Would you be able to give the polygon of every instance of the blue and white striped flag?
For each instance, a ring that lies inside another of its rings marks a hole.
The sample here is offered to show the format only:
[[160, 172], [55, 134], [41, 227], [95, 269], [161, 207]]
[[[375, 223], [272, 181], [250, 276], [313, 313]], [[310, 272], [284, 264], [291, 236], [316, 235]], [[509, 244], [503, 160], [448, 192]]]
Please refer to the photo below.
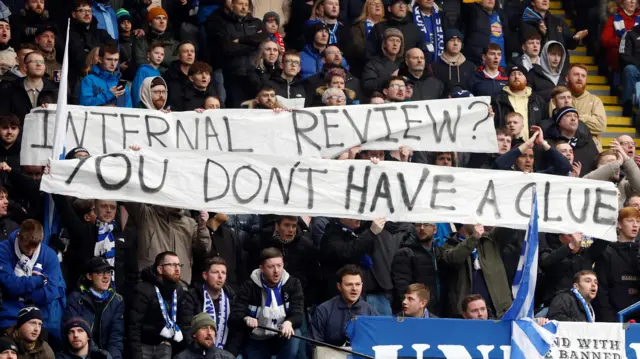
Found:
[[[53, 150], [53, 159], [65, 159], [66, 147], [67, 98], [68, 86], [68, 61], [69, 31], [70, 19], [68, 19], [66, 34], [65, 51], [62, 65], [56, 111]], [[55, 206], [50, 193], [45, 196], [44, 217], [44, 243], [48, 244], [51, 234], [58, 234], [59, 228], [59, 216], [55, 209]]]
[[557, 331], [557, 322], [553, 321], [541, 328], [533, 319], [534, 299], [538, 268], [538, 251], [539, 247], [538, 238], [538, 205], [536, 189], [534, 185], [531, 209], [531, 215], [517, 270], [512, 287], [512, 293], [514, 300], [512, 305], [502, 318], [502, 320], [512, 320], [511, 352], [511, 359], [520, 359], [543, 358], [551, 347]]

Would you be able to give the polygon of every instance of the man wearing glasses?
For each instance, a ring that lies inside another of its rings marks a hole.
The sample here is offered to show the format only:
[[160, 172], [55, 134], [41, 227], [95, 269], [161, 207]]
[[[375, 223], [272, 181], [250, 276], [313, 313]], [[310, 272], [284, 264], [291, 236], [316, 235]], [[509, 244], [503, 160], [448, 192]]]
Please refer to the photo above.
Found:
[[131, 346], [133, 359], [170, 359], [172, 355], [172, 345], [181, 342], [184, 336], [176, 321], [178, 301], [184, 289], [180, 283], [180, 276], [183, 265], [175, 252], [166, 251], [157, 255], [154, 264], [142, 271], [141, 276], [142, 282], [137, 285], [134, 294], [134, 300], [129, 312], [128, 339]]
[[281, 70], [280, 74], [276, 74], [269, 79], [268, 84], [274, 88], [277, 96], [280, 96], [286, 99], [300, 99], [304, 100], [306, 96], [305, 89], [300, 76], [299, 75], [301, 68], [301, 61], [299, 52], [295, 50], [287, 50], [283, 56], [282, 63], [280, 64]]
[[397, 76], [393, 76], [387, 83], [383, 91], [384, 96], [385, 94], [385, 102], [405, 102], [405, 95], [407, 88], [404, 78]]
[[402, 241], [403, 245], [396, 253], [392, 261], [391, 272], [393, 287], [394, 300], [393, 305], [395, 311], [399, 311], [402, 307], [404, 297], [408, 287], [414, 283], [422, 284], [427, 288], [430, 295], [428, 302], [428, 308], [429, 312], [438, 316], [441, 314], [440, 305], [440, 286], [441, 288], [439, 273], [440, 249], [434, 245], [434, 235], [438, 232], [435, 223], [426, 223], [414, 223], [415, 231], [408, 231], [405, 235]]

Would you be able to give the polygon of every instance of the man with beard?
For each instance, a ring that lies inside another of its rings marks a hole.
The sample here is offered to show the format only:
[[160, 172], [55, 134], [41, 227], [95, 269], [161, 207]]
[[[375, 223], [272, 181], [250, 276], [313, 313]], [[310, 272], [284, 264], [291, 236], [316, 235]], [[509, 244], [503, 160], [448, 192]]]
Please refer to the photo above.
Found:
[[427, 309], [430, 301], [430, 290], [424, 284], [418, 283], [413, 283], [408, 286], [405, 291], [402, 303], [402, 317], [419, 318], [437, 318]]
[[[227, 348], [232, 354], [236, 355], [242, 352], [243, 357], [255, 359], [270, 358], [274, 355], [282, 359], [294, 359], [298, 351], [299, 339], [291, 337], [295, 334], [300, 335], [299, 328], [303, 322], [304, 310], [304, 297], [302, 287], [299, 280], [284, 270], [284, 260], [282, 252], [275, 248], [268, 248], [263, 250], [260, 256], [260, 267], [253, 271], [249, 279], [243, 283], [236, 296], [229, 319], [231, 332], [234, 338], [229, 338]], [[268, 331], [257, 326], [267, 327], [276, 331]]]
[[10, 18], [14, 30], [13, 39], [16, 43], [30, 43], [34, 41], [34, 34], [38, 27], [47, 24], [52, 24], [51, 19], [45, 5], [45, 0], [26, 0], [24, 3], [24, 8], [13, 14]]
[[217, 343], [217, 324], [213, 317], [207, 313], [198, 313], [190, 322], [190, 343], [189, 347], [178, 354], [174, 359], [233, 359], [236, 357], [224, 350]]
[[168, 359], [172, 357], [172, 345], [181, 342], [183, 338], [183, 334], [177, 323], [177, 312], [178, 300], [183, 292], [183, 287], [180, 283], [182, 263], [175, 252], [165, 251], [156, 256], [154, 265], [143, 270], [141, 274], [142, 282], [137, 285], [134, 291], [134, 300], [129, 312], [128, 331], [128, 337], [133, 359]]
[[363, 286], [362, 271], [358, 266], [350, 264], [340, 268], [336, 274], [337, 286], [339, 294], [327, 301], [319, 305], [313, 315], [311, 323], [311, 338], [320, 341], [337, 346], [342, 346], [349, 342], [346, 332], [346, 327], [350, 320], [355, 316], [375, 316], [379, 314], [361, 297]]
[[424, 285], [430, 294], [428, 298], [424, 298], [429, 305], [429, 312], [433, 313], [437, 315], [441, 315], [441, 308], [440, 293], [441, 286], [439, 269], [440, 255], [440, 248], [435, 246], [433, 240], [438, 228], [435, 223], [414, 223], [415, 227], [415, 231], [409, 231], [403, 238], [403, 245], [395, 254], [391, 267], [391, 274], [393, 282], [394, 302], [394, 307], [397, 311], [402, 306], [408, 289], [412, 283], [418, 283]]
[[[370, 59], [375, 57], [384, 53], [384, 48], [383, 43], [387, 37], [387, 30], [394, 29], [401, 33], [403, 38], [404, 48], [418, 48], [426, 52], [430, 53], [424, 41], [423, 35], [416, 24], [414, 24], [411, 17], [407, 16], [409, 3], [407, 0], [392, 0], [388, 7], [388, 11], [389, 19], [375, 25], [367, 37], [367, 41], [365, 47], [365, 51], [366, 57]], [[399, 57], [403, 56], [404, 52], [401, 51]]]
[[[638, 234], [640, 223], [640, 211], [633, 207], [625, 207], [620, 210], [617, 223], [618, 235], [618, 241], [609, 244], [600, 260], [596, 261], [597, 274], [600, 291], [597, 298], [594, 302], [594, 309], [598, 316], [598, 321], [607, 322], [618, 322], [617, 313], [640, 300], [640, 271], [638, 267], [638, 243], [634, 240]], [[631, 319], [638, 318], [638, 315], [633, 315]]]
[[75, 359], [79, 358], [88, 359], [112, 359], [110, 353], [92, 344], [90, 324], [81, 317], [73, 317], [64, 322], [63, 332], [66, 336], [66, 343], [64, 351], [56, 355], [56, 359]]
[[385, 95], [385, 102], [405, 102], [405, 94], [407, 90], [406, 83], [403, 77], [398, 76], [394, 76], [388, 80], [383, 90], [383, 94]]
[[[606, 131], [607, 117], [605, 109], [602, 100], [597, 96], [592, 94], [586, 90], [588, 69], [584, 64], [572, 64], [569, 68], [566, 79], [573, 98], [573, 103], [581, 121], [585, 123], [589, 129], [594, 142], [599, 152], [602, 151], [602, 147], [600, 138], [600, 134]], [[557, 108], [552, 105], [551, 111]]]
[[532, 89], [527, 86], [527, 79], [526, 75], [527, 71], [523, 68], [516, 66], [509, 67], [509, 77], [508, 86], [504, 87], [502, 92], [492, 99], [492, 107], [495, 113], [494, 119], [495, 127], [500, 128], [504, 127], [505, 123], [505, 116], [513, 112], [519, 113], [523, 119], [523, 131], [517, 136], [526, 140], [530, 137], [528, 129], [532, 126], [539, 126], [547, 113], [547, 103], [539, 95], [532, 93]]
[[[362, 78], [364, 91], [368, 95], [372, 95], [374, 91], [379, 91], [386, 87], [385, 85], [390, 77], [397, 76], [404, 51], [404, 37], [400, 30], [393, 28], [388, 28], [384, 34], [384, 39], [382, 43], [382, 55], [375, 55], [364, 67]], [[404, 101], [404, 92], [403, 97], [401, 101]]]
[[311, 96], [316, 90], [318, 88], [325, 84], [325, 79], [330, 69], [339, 68], [344, 70], [346, 79], [344, 84], [346, 88], [353, 90], [356, 94], [356, 99], [361, 101], [364, 97], [362, 93], [362, 89], [360, 84], [360, 80], [345, 68], [344, 64], [346, 64], [343, 58], [343, 54], [340, 47], [334, 44], [328, 45], [323, 53], [322, 61], [323, 65], [322, 70], [314, 75], [306, 78], [304, 82], [305, 90], [305, 94], [309, 94], [306, 98], [305, 107], [310, 107], [313, 100], [313, 96]]
[[315, 20], [315, 22], [322, 22], [327, 26], [329, 34], [329, 39], [328, 44], [340, 44], [343, 46], [348, 42], [348, 38], [349, 33], [346, 27], [337, 19], [340, 14], [340, 0], [323, 0], [320, 5], [323, 9], [324, 16]]
[[54, 359], [55, 355], [48, 343], [41, 338], [43, 322], [43, 314], [36, 306], [26, 304], [19, 312], [15, 325], [6, 330], [5, 335], [13, 340], [17, 344], [19, 358], [26, 359]]
[[45, 59], [46, 73], [49, 79], [57, 83], [60, 81], [61, 71], [62, 66], [58, 59], [56, 49], [56, 41], [57, 29], [51, 25], [40, 25], [35, 33], [35, 43]]
[[599, 285], [597, 275], [593, 270], [587, 269], [579, 272], [574, 275], [573, 285], [571, 289], [567, 289], [558, 293], [552, 301], [548, 313], [547, 318], [550, 320], [595, 323], [595, 314], [591, 304], [598, 294], [598, 287]]
[[[198, 315], [204, 314], [210, 318], [213, 322], [214, 339], [213, 344], [218, 348], [224, 348], [229, 335], [228, 320], [235, 293], [227, 284], [227, 276], [229, 273], [225, 260], [220, 257], [212, 257], [205, 260], [204, 269], [200, 274], [202, 279], [197, 283], [204, 281], [204, 285], [197, 285], [191, 288], [182, 298], [177, 318], [181, 329], [186, 332], [196, 333], [199, 329], [190, 326]], [[187, 336], [186, 339], [189, 344], [193, 343], [195, 337]], [[210, 344], [207, 348], [211, 348]]]
[[421, 49], [414, 48], [407, 51], [405, 58], [406, 69], [404, 68], [399, 71], [399, 75], [407, 77], [409, 81], [413, 82], [413, 93], [409, 100], [415, 101], [422, 100], [428, 100], [444, 98], [445, 88], [444, 84], [432, 74], [430, 70], [426, 68], [425, 55]]
[[143, 80], [140, 89], [140, 100], [135, 107], [138, 108], [144, 108], [148, 109], [166, 111], [167, 103], [167, 86], [163, 78], [159, 76], [155, 77], [148, 77]]
[[4, 116], [0, 116], [0, 138], [2, 146], [0, 146], [0, 162], [5, 162], [10, 166], [16, 168], [20, 167], [20, 161], [21, 139], [20, 121], [14, 114]]
[[278, 101], [277, 102], [275, 89], [271, 86], [267, 84], [261, 85], [261, 87], [255, 99], [243, 102], [241, 106], [242, 108], [257, 109], [269, 109], [284, 108]]

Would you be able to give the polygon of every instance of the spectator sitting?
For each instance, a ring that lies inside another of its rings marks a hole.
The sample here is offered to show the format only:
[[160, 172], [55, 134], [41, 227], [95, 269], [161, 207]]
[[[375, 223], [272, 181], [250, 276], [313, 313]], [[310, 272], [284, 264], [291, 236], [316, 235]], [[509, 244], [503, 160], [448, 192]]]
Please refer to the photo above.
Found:
[[112, 285], [112, 274], [115, 269], [104, 257], [93, 257], [88, 261], [85, 277], [79, 280], [79, 287], [69, 295], [67, 306], [63, 315], [63, 322], [81, 320], [87, 324], [87, 332], [95, 347], [105, 351], [114, 359], [119, 359], [123, 358], [124, 336], [124, 325], [125, 303], [123, 297], [115, 291]]
[[470, 76], [466, 88], [475, 96], [488, 96], [493, 97], [499, 94], [508, 83], [509, 79], [504, 71], [500, 66], [501, 59], [503, 55], [500, 46], [496, 44], [489, 43], [484, 52], [482, 58], [484, 65], [478, 67], [475, 73]]
[[321, 103], [326, 106], [342, 106], [346, 105], [346, 98], [345, 93], [343, 89], [337, 88], [328, 88], [322, 93]]
[[467, 89], [470, 77], [474, 75], [476, 67], [473, 63], [467, 60], [465, 56], [461, 53], [463, 46], [464, 38], [461, 32], [456, 29], [447, 29], [444, 34], [445, 48], [443, 54], [431, 64], [431, 70], [434, 76], [444, 83], [446, 88], [450, 89], [457, 88], [462, 88]]
[[541, 38], [540, 34], [536, 31], [532, 31], [526, 34], [525, 34], [522, 45], [522, 50], [523, 54], [514, 60], [514, 64], [525, 69], [529, 72], [534, 68], [534, 65], [541, 65], [540, 59], [541, 43]]
[[374, 316], [378, 315], [374, 309], [362, 298], [363, 282], [363, 275], [361, 269], [357, 266], [352, 264], [348, 264], [338, 270], [336, 274], [337, 286], [339, 294], [318, 306], [313, 315], [311, 323], [311, 338], [320, 341], [337, 346], [342, 346], [349, 342], [346, 332], [346, 327], [349, 321], [355, 316]]
[[573, 149], [575, 161], [580, 162], [582, 166], [580, 176], [583, 176], [595, 169], [595, 160], [599, 153], [595, 144], [588, 132], [588, 129], [584, 128], [580, 131], [579, 126], [580, 121], [576, 109], [569, 107], [566, 107], [556, 110], [553, 119], [555, 125], [548, 128], [544, 136], [554, 141], [561, 140], [569, 142]]
[[143, 108], [155, 110], [166, 110], [167, 106], [167, 87], [163, 78], [159, 76], [155, 77], [146, 77], [142, 83], [140, 93], [141, 91], [140, 101], [135, 108]]
[[17, 346], [13, 340], [8, 337], [4, 336], [0, 338], [0, 354], [3, 359], [18, 359], [18, 354], [19, 350]]
[[[494, 119], [495, 127], [500, 128], [504, 127], [505, 116], [512, 112], [516, 112], [522, 115], [524, 122], [524, 129], [528, 129], [532, 126], [540, 126], [547, 113], [548, 100], [546, 101], [536, 94], [532, 93], [532, 89], [527, 84], [526, 69], [515, 66], [510, 66], [509, 71], [508, 86], [504, 87], [502, 92], [492, 99], [492, 107], [495, 114]], [[519, 136], [526, 140], [530, 137], [528, 131], [524, 130]]]
[[176, 52], [178, 45], [177, 41], [173, 39], [173, 34], [167, 30], [168, 16], [165, 10], [159, 7], [149, 9], [147, 16], [147, 20], [149, 24], [149, 31], [147, 35], [143, 37], [138, 37], [134, 39], [133, 52], [135, 64], [144, 64], [150, 61], [148, 55], [151, 51], [150, 48], [153, 43], [161, 43], [164, 47], [164, 57], [158, 66], [158, 70], [162, 75], [171, 66], [172, 62], [176, 60]]
[[139, 66], [131, 86], [132, 98], [132, 103], [136, 106], [140, 101], [142, 85], [143, 81], [147, 78], [161, 76], [160, 72], [158, 69], [165, 57], [165, 51], [164, 44], [159, 42], [154, 42], [149, 47], [149, 51], [147, 54], [148, 63], [143, 63]]
[[110, 353], [92, 344], [91, 332], [90, 325], [81, 317], [75, 317], [69, 319], [64, 323], [63, 332], [65, 339], [64, 351], [56, 355], [56, 359], [75, 359], [79, 357], [86, 359], [113, 359]]
[[37, 307], [27, 304], [18, 314], [14, 322], [16, 323], [5, 331], [4, 335], [14, 341], [18, 349], [18, 354], [19, 358], [28, 359], [54, 359], [55, 355], [52, 349], [46, 341], [42, 338], [43, 314]]
[[254, 61], [255, 72], [249, 73], [248, 80], [254, 88], [256, 93], [259, 89], [261, 85], [266, 83], [272, 75], [276, 74], [281, 67], [280, 62], [280, 58], [283, 53], [275, 40], [267, 39], [261, 43], [259, 52]]
[[556, 295], [551, 303], [547, 317], [551, 320], [578, 322], [586, 322], [590, 323], [595, 322], [595, 314], [591, 303], [596, 297], [598, 293], [598, 281], [596, 273], [592, 270], [586, 269], [575, 274], [573, 282], [573, 287], [569, 290], [565, 290]]
[[376, 91], [382, 90], [384, 85], [386, 84], [390, 77], [397, 75], [404, 51], [404, 37], [400, 30], [394, 28], [390, 28], [385, 31], [382, 43], [382, 55], [377, 55], [368, 62], [365, 66], [362, 77], [363, 84], [363, 88], [366, 94], [369, 95]]
[[606, 52], [606, 62], [612, 72], [620, 72], [619, 62], [620, 44], [626, 33], [631, 30], [638, 24], [637, 20], [640, 15], [640, 10], [637, 8], [638, 4], [637, 0], [624, 0], [619, 2], [619, 7], [614, 14], [609, 17], [603, 27], [600, 39], [602, 46]]
[[243, 102], [242, 108], [257, 109], [268, 109], [272, 110], [276, 108], [284, 108], [277, 100], [275, 90], [273, 87], [266, 84], [261, 87], [255, 99]]
[[[385, 55], [384, 47], [384, 43], [387, 38], [387, 32], [392, 29], [394, 33], [398, 33], [402, 35], [403, 45], [404, 48], [418, 48], [428, 52], [423, 35], [417, 25], [413, 23], [412, 17], [408, 16], [408, 9], [410, 2], [407, 0], [392, 0], [388, 5], [388, 20], [376, 24], [367, 38], [365, 49], [366, 58], [371, 59], [376, 57]], [[404, 56], [404, 51], [400, 51], [399, 57]]]
[[[629, 157], [624, 151], [618, 141], [614, 139], [611, 144], [611, 149], [600, 153], [597, 159], [597, 169], [585, 175], [584, 178], [605, 181], [610, 181], [617, 185], [619, 193], [619, 203], [623, 205], [626, 199], [630, 198], [636, 194], [640, 194], [640, 170], [632, 157]], [[624, 174], [624, 178], [620, 175], [622, 170]]]
[[119, 37], [118, 42], [120, 53], [120, 70], [125, 74], [124, 77], [128, 80], [132, 80], [135, 73], [135, 66], [133, 58], [133, 41], [132, 22], [132, 18], [129, 12], [125, 8], [121, 8], [116, 13], [119, 31]]
[[[60, 339], [61, 317], [64, 306], [66, 286], [61, 271], [59, 262], [55, 252], [46, 245], [42, 245], [43, 231], [41, 224], [37, 221], [30, 219], [21, 223], [19, 231], [12, 233], [9, 239], [0, 243], [0, 283], [5, 290], [3, 294], [3, 304], [0, 310], [0, 327], [5, 328], [15, 323], [17, 317], [20, 324], [19, 318], [25, 300], [29, 300], [42, 309], [40, 319], [43, 325], [53, 337]], [[37, 338], [33, 338], [32, 343]]]
[[280, 65], [281, 69], [280, 73], [274, 73], [268, 81], [268, 84], [272, 86], [276, 91], [276, 95], [284, 98], [285, 99], [304, 99], [306, 96], [304, 85], [301, 81], [300, 73], [301, 63], [300, 53], [295, 50], [287, 50], [282, 57], [282, 61]]
[[99, 55], [100, 61], [98, 65], [93, 66], [90, 73], [82, 79], [80, 90], [80, 105], [87, 106], [110, 106], [132, 108], [132, 101], [128, 87], [120, 82], [121, 74], [117, 69], [119, 58], [119, 53], [116, 47], [112, 45], [104, 45], [100, 48]]
[[20, 164], [21, 138], [22, 140], [20, 125], [20, 121], [14, 114], [4, 116], [0, 116], [0, 162], [6, 162], [10, 167], [19, 168]]
[[402, 305], [402, 316], [412, 318], [438, 318], [428, 311], [428, 306], [430, 298], [430, 294], [429, 290], [425, 285], [418, 283], [413, 283], [406, 288]]
[[183, 92], [177, 102], [169, 104], [172, 111], [192, 111], [198, 108], [203, 108], [207, 97], [217, 95], [214, 85], [211, 80], [212, 68], [206, 63], [201, 61], [197, 61], [190, 67], [189, 74], [189, 80], [191, 81], [192, 85], [183, 89]]
[[330, 70], [334, 68], [338, 68], [344, 70], [345, 74], [344, 88], [347, 88], [355, 92], [354, 102], [360, 103], [364, 97], [359, 79], [354, 76], [348, 69], [343, 66], [347, 64], [343, 58], [343, 54], [340, 48], [336, 44], [332, 45], [328, 45], [323, 53], [323, 65], [321, 71], [310, 77], [305, 80], [305, 94], [316, 94], [316, 96], [307, 96], [307, 101], [305, 106], [310, 106], [320, 104], [320, 98], [321, 94], [316, 93], [316, 90], [324, 85], [327, 85], [327, 75]]
[[[288, 273], [284, 268], [284, 260], [282, 252], [275, 248], [268, 248], [263, 250], [260, 256], [261, 265], [253, 271], [250, 277], [241, 287], [233, 304], [229, 320], [231, 333], [235, 332], [233, 341], [229, 339], [227, 349], [236, 356], [241, 350], [243, 357], [251, 358], [270, 358], [274, 355], [283, 359], [294, 359], [298, 351], [299, 339], [290, 337], [294, 334], [300, 335], [299, 328], [303, 321], [304, 309], [304, 297], [302, 287], [299, 280]], [[268, 331], [257, 326], [270, 328], [276, 331]]]
[[280, 17], [275, 11], [270, 11], [264, 15], [263, 19], [263, 23], [265, 27], [265, 31], [269, 34], [269, 39], [275, 41], [279, 48], [279, 52], [284, 53], [285, 51], [285, 47], [282, 35], [278, 32], [280, 25]]
[[413, 84], [413, 91], [412, 96], [408, 98], [413, 101], [439, 99], [445, 97], [445, 87], [443, 83], [431, 73], [430, 69], [426, 68], [425, 55], [422, 50], [416, 48], [407, 50], [405, 58], [406, 70], [404, 67], [399, 71], [399, 75], [407, 77]]
[[93, 0], [92, 5], [93, 16], [97, 19], [98, 23], [98, 28], [107, 31], [112, 38], [112, 39], [117, 40], [119, 37], [118, 23], [115, 10], [113, 9], [109, 0]]
[[200, 313], [192, 317], [190, 324], [190, 337], [191, 339], [189, 347], [178, 354], [173, 358], [178, 359], [233, 359], [236, 357], [216, 345], [217, 331], [217, 324], [213, 317], [207, 313]]
[[464, 319], [477, 320], [488, 320], [488, 312], [486, 302], [482, 296], [478, 294], [471, 294], [463, 299], [462, 304], [462, 314]]
[[346, 56], [349, 60], [352, 72], [357, 76], [361, 76], [365, 63], [365, 45], [373, 27], [384, 20], [385, 13], [384, 4], [381, 0], [367, 0], [362, 7], [362, 12], [350, 28], [350, 37], [351, 41]]
[[334, 67], [326, 71], [326, 75], [324, 80], [325, 84], [315, 89], [315, 99], [312, 105], [317, 106], [322, 104], [322, 96], [328, 88], [332, 88], [341, 89], [346, 97], [346, 104], [358, 104], [359, 102], [356, 97], [356, 92], [350, 89], [345, 87], [347, 82], [346, 73], [342, 68], [338, 67]]
[[529, 74], [529, 78], [530, 86], [535, 94], [539, 95], [547, 104], [551, 98], [553, 90], [558, 86], [566, 86], [567, 84], [563, 76], [563, 69], [565, 62], [566, 52], [560, 43], [555, 41], [549, 41], [545, 44], [540, 57], [540, 65], [534, 65]]

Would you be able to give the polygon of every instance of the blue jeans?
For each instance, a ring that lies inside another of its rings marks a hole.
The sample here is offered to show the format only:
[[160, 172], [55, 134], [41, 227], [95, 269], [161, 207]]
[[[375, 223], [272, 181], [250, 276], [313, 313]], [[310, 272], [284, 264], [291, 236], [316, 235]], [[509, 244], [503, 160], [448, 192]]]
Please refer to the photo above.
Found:
[[365, 296], [365, 301], [381, 316], [392, 316], [392, 311], [390, 303], [388, 299], [382, 294], [370, 294]]
[[[277, 359], [295, 359], [298, 352], [299, 344], [300, 340], [296, 338], [285, 339], [276, 336], [272, 338], [263, 340], [257, 340], [252, 338], [248, 338], [245, 344], [243, 356], [249, 359], [271, 359], [274, 354]], [[301, 335], [300, 329], [295, 329], [295, 335]]]
[[623, 84], [622, 103], [624, 104], [633, 99], [634, 92], [637, 97], [640, 93], [639, 82], [640, 84], [640, 70], [634, 65], [627, 65], [623, 70]]

